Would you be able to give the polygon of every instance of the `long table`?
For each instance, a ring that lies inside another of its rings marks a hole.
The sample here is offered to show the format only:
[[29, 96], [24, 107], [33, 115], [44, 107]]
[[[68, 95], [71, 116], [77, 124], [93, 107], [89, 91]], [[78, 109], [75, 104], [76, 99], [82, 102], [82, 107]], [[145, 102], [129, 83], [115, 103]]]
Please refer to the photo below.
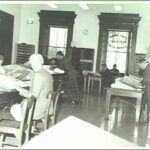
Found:
[[108, 118], [109, 119], [110, 106], [111, 98], [112, 94], [114, 96], [120, 97], [124, 97], [135, 98], [136, 102], [136, 123], [139, 123], [140, 117], [140, 113], [141, 109], [142, 99], [143, 91], [133, 90], [122, 89], [116, 88], [107, 88], [106, 91], [107, 89], [106, 98], [106, 114], [105, 118]]
[[[7, 90], [3, 89], [5, 87], [1, 87], [0, 85], [0, 107], [5, 107], [6, 105], [10, 105], [16, 103], [21, 102], [22, 98], [23, 99], [15, 89], [11, 89], [11, 88]], [[6, 73], [8, 76], [12, 76], [14, 78], [19, 78], [21, 81], [21, 77], [24, 80], [30, 80], [30, 76], [31, 68], [26, 68], [26, 66], [22, 65], [6, 65], [8, 66], [4, 66]], [[55, 85], [57, 89], [57, 85], [55, 84], [59, 84], [60, 80], [61, 80], [61, 76], [64, 74], [62, 70], [60, 71], [62, 72], [60, 72], [56, 70], [57, 71], [50, 70], [49, 72], [51, 73], [53, 77], [55, 82], [54, 81], [54, 85]], [[6, 82], [7, 85], [9, 85], [9, 82]], [[8, 73], [11, 72], [11, 74]]]
[[123, 147], [138, 147], [138, 146], [117, 136], [112, 134], [82, 120], [73, 116], [69, 116], [69, 117], [58, 123], [54, 126], [43, 132], [39, 135], [33, 138], [27, 143], [22, 146], [21, 149], [70, 149], [98, 149], [102, 148]]

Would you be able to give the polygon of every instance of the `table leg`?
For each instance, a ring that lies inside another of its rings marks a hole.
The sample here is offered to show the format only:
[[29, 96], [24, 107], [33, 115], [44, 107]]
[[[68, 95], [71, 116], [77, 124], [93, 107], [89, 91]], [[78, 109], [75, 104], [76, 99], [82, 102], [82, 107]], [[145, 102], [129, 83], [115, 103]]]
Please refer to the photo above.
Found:
[[99, 80], [99, 96], [101, 92], [101, 80]]
[[142, 98], [142, 93], [140, 93], [137, 95], [136, 108], [136, 123], [139, 123], [140, 117], [141, 108]]
[[90, 86], [90, 75], [88, 78], [88, 92], [89, 94]]
[[105, 110], [106, 110], [105, 114], [105, 118], [109, 119], [110, 105], [111, 95], [110, 91], [107, 90], [106, 95], [106, 106]]
[[91, 80], [91, 90], [93, 90], [93, 82], [95, 81]]
[[84, 79], [84, 94], [86, 92], [86, 88], [87, 76], [85, 74]]

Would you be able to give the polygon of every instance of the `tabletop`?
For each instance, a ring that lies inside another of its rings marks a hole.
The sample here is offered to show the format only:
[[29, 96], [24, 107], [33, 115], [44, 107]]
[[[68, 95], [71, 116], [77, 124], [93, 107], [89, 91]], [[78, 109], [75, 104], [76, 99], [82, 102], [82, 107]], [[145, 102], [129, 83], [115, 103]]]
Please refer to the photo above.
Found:
[[43, 132], [39, 135], [35, 137], [30, 141], [22, 146], [23, 149], [31, 148], [38, 149], [56, 149], [71, 149], [86, 148], [97, 149], [101, 148], [120, 147], [138, 147], [138, 146], [117, 136], [112, 134], [97, 127], [73, 116], [69, 116], [69, 117], [58, 123], [54, 126]]

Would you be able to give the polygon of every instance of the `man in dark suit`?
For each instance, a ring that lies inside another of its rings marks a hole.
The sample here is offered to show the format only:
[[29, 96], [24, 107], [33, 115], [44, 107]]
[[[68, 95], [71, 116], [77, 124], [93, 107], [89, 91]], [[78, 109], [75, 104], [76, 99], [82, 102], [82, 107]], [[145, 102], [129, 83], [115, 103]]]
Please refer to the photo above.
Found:
[[[78, 76], [78, 74], [74, 67], [73, 66], [70, 59], [66, 56], [65, 57], [62, 51], [58, 51], [56, 55], [56, 56], [59, 61], [58, 66], [59, 68], [64, 70], [66, 73], [68, 77], [67, 81], [66, 82], [67, 94], [71, 100], [73, 104], [79, 104], [81, 103], [80, 98], [79, 88], [77, 80]], [[75, 90], [72, 90], [72, 86], [73, 88]]]
[[100, 72], [102, 77], [101, 84], [101, 88], [103, 93], [104, 88], [110, 87], [113, 81], [113, 79], [111, 71], [108, 69], [106, 64], [102, 64], [102, 71]]
[[[144, 104], [148, 104], [147, 105], [148, 114], [149, 115], [150, 109], [150, 63], [148, 64], [147, 65], [144, 71], [143, 76], [143, 81], [142, 82], [144, 86], [145, 84], [144, 94], [143, 98], [144, 102]], [[149, 120], [149, 116], [148, 117], [148, 121]]]

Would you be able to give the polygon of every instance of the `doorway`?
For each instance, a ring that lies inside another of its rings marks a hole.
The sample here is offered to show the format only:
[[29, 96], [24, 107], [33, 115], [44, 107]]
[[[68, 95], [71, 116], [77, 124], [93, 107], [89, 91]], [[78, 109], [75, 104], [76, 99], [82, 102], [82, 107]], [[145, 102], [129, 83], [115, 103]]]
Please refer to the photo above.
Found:
[[4, 57], [4, 61], [3, 63], [4, 65], [11, 64], [12, 54], [12, 48], [13, 34], [14, 18], [14, 16], [0, 10], [0, 55], [3, 55]]

